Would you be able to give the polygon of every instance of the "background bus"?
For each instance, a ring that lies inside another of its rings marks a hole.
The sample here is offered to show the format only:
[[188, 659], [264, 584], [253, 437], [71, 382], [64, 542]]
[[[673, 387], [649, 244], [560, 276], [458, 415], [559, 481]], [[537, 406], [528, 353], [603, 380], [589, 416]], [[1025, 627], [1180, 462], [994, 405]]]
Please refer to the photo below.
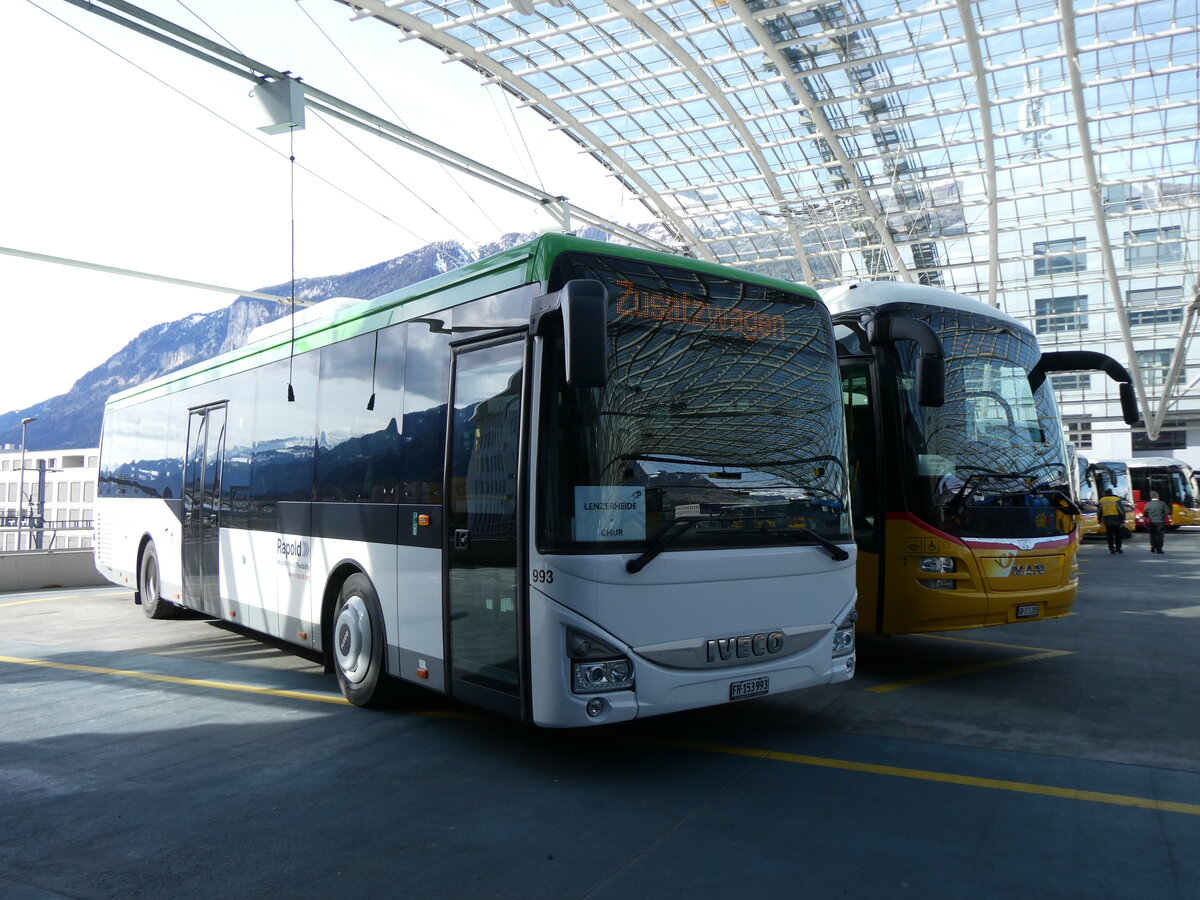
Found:
[[1177, 459], [1166, 457], [1141, 457], [1121, 461], [1127, 466], [1136, 518], [1136, 527], [1140, 530], [1146, 529], [1143, 511], [1152, 491], [1157, 492], [1170, 509], [1171, 528], [1200, 524], [1200, 508], [1193, 484], [1193, 471], [1189, 465]]
[[1098, 496], [1093, 482], [1088, 471], [1089, 463], [1088, 459], [1079, 455], [1072, 443], [1066, 442], [1065, 447], [1067, 454], [1070, 476], [1071, 497], [1079, 512], [1077, 525], [1081, 537], [1102, 533], [1098, 512]]
[[[1042, 354], [1032, 333], [1022, 323], [976, 300], [924, 285], [877, 282], [831, 290], [823, 295], [833, 314], [839, 343], [848, 434], [855, 533], [858, 544], [859, 629], [884, 635], [969, 628], [1066, 615], [1076, 595], [1077, 508], [1070, 498], [1071, 473], [1060, 420], [1046, 372], [1097, 367], [1120, 379], [1127, 418], [1138, 417], [1127, 372], [1108, 357], [1092, 353]], [[944, 357], [944, 404], [922, 395], [923, 369], [940, 354]]]
[[282, 320], [252, 345], [118, 394], [106, 404], [97, 515], [96, 566], [113, 582], [131, 585], [151, 618], [185, 606], [325, 653], [346, 697], [360, 706], [379, 703], [389, 675], [528, 722], [558, 727], [621, 720], [849, 679], [854, 669], [854, 568], [835, 346], [829, 313], [809, 289], [702, 262], [554, 234], [312, 322]]
[[1135, 509], [1128, 468], [1125, 463], [1117, 461], [1093, 461], [1083, 460], [1087, 463], [1084, 473], [1084, 487], [1080, 488], [1090, 496], [1092, 516], [1088, 517], [1086, 508], [1081, 505], [1081, 524], [1080, 528], [1082, 536], [1105, 536], [1105, 526], [1098, 514], [1098, 502], [1100, 497], [1111, 491], [1122, 501], [1126, 527], [1132, 531], [1136, 524]]

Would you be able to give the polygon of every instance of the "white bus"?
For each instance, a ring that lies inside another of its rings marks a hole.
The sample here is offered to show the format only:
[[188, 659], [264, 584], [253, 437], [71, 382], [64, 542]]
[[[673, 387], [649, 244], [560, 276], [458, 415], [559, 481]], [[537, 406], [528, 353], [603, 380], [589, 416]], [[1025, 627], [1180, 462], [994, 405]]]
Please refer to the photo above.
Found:
[[496, 256], [311, 321], [284, 321], [251, 345], [114, 395], [106, 404], [96, 516], [96, 565], [112, 582], [131, 585], [147, 616], [161, 618], [184, 606], [322, 652], [351, 703], [375, 706], [397, 678], [539, 726], [579, 726], [700, 707], [850, 679], [854, 668], [854, 567], [836, 350], [829, 313], [808, 288], [703, 262], [558, 235], [547, 235]]

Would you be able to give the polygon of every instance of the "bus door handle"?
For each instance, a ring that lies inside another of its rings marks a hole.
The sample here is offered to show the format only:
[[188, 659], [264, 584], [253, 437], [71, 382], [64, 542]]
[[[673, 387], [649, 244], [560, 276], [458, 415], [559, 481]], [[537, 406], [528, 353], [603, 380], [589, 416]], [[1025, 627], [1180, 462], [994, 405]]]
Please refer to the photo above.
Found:
[[454, 548], [458, 550], [465, 550], [469, 548], [470, 534], [469, 529], [456, 529], [454, 532]]

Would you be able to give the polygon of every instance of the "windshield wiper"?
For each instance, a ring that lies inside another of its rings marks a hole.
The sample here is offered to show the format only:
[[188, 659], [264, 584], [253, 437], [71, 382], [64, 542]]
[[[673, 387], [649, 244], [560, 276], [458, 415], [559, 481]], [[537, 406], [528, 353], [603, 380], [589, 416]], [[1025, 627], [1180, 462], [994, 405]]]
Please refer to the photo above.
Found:
[[1021, 472], [1006, 472], [971, 466], [960, 467], [960, 470], [972, 470], [954, 496], [944, 504], [946, 511], [952, 515], [961, 515], [965, 508], [967, 498], [981, 485], [986, 482], [1009, 481], [1026, 481], [1025, 493], [1036, 493], [1051, 499], [1060, 498], [1068, 509], [1079, 515], [1078, 509], [1065, 493], [1046, 484], [1032, 485], [1028, 483], [1039, 469], [1062, 469], [1061, 465], [1054, 463], [1043, 463]]
[[1060, 507], [1073, 515], [1082, 515], [1082, 511], [1076, 503], [1063, 491], [1056, 488], [1044, 488], [1037, 491], [1044, 497], [1053, 502], [1057, 502]]
[[[719, 522], [740, 521], [745, 517], [739, 516], [725, 516], [723, 517], [692, 517], [676, 520], [672, 526], [661, 533], [650, 547], [638, 557], [626, 562], [626, 571], [632, 574], [639, 572], [695, 525], [700, 522]], [[809, 539], [828, 551], [833, 560], [842, 561], [849, 558], [848, 552], [828, 539], [809, 529], [790, 529], [784, 532], [798, 540]]]
[[1002, 471], [980, 466], [962, 465], [958, 466], [958, 471], [965, 472], [977, 477], [981, 480], [1018, 480], [1034, 478], [1039, 470], [1047, 469], [1054, 470], [1055, 475], [1064, 472], [1064, 467], [1059, 463], [1047, 462], [1033, 465], [1027, 469], [1020, 471]]
[[813, 541], [829, 552], [830, 556], [836, 561], [843, 561], [849, 558], [849, 553], [832, 541], [809, 529], [792, 529], [785, 532], [798, 540], [805, 538]]
[[707, 519], [694, 517], [676, 521], [671, 527], [661, 533], [652, 545], [640, 556], [626, 563], [627, 572], [632, 573], [640, 572], [644, 567], [680, 538], [683, 534], [697, 523]]

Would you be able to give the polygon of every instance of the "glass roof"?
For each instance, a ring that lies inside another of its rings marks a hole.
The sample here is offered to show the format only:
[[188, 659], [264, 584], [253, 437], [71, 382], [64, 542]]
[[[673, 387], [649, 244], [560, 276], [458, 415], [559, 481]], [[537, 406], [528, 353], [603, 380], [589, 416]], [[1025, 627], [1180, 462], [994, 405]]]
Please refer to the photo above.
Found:
[[1194, 0], [1067, 5], [1051, 2], [742, 2], [518, 2], [489, 8], [481, 2], [355, 2], [348, 5], [431, 42], [519, 94], [619, 174], [690, 253], [817, 285], [880, 275], [977, 289], [986, 271], [951, 278], [949, 269], [986, 267], [988, 243], [962, 240], [967, 235], [998, 235], [1021, 229], [1021, 200], [1035, 195], [1046, 220], [1093, 217], [1081, 153], [1089, 152], [1106, 195], [1181, 192], [1176, 199], [1195, 206], [1197, 163], [1197, 7]]
[[[1138, 327], [1155, 323], [1153, 309], [1194, 307], [1200, 211], [1200, 9], [1195, 0], [1057, 0], [816, 0], [653, 0], [643, 3], [515, 0], [495, 7], [470, 0], [340, 0], [362, 17], [375, 17], [441, 49], [522, 98], [606, 166], [641, 200], [682, 252], [816, 286], [879, 278], [927, 283], [970, 294], [1037, 323], [1054, 340], [1114, 344], [1106, 350], [1121, 359], [1158, 366], [1158, 386], [1169, 382], [1159, 352], [1187, 354], [1178, 316], [1158, 316], [1166, 331], [1134, 346]], [[1115, 311], [1082, 334], [1080, 309]], [[1144, 408], [1153, 373], [1138, 379]]]

